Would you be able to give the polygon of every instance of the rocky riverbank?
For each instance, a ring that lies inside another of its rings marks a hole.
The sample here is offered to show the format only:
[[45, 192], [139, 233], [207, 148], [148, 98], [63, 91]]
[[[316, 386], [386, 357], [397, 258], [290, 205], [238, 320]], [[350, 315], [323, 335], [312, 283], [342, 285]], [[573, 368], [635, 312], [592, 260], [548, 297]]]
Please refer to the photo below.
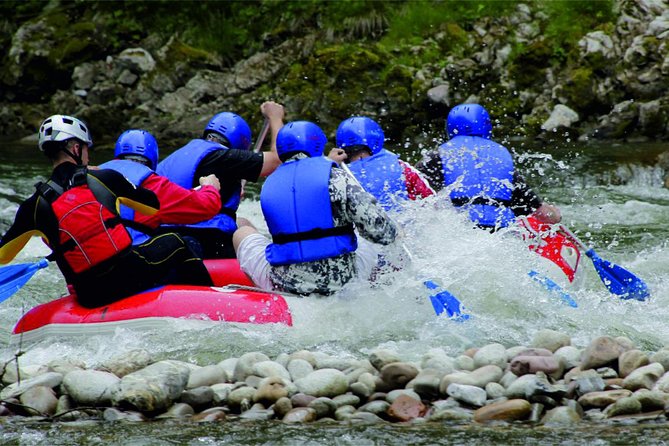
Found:
[[646, 421], [665, 422], [669, 398], [669, 348], [652, 352], [640, 351], [628, 338], [601, 336], [583, 348], [572, 346], [570, 336], [551, 330], [542, 330], [536, 333], [531, 345], [507, 347], [494, 343], [449, 356], [442, 348], [430, 349], [419, 362], [407, 362], [395, 351], [379, 349], [362, 358], [336, 357], [319, 352], [304, 350], [271, 358], [260, 352], [252, 352], [205, 366], [171, 360], [154, 361], [147, 351], [135, 350], [93, 366], [61, 359], [42, 366], [22, 367], [13, 360], [3, 366], [0, 411], [1, 417], [30, 417], [62, 422], [77, 420], [138, 421], [173, 419], [195, 422], [276, 421], [287, 423], [331, 422], [336, 423], [448, 423], [460, 425], [494, 422], [515, 422], [533, 425], [558, 426], [619, 421], [638, 423]]
[[597, 27], [576, 37], [568, 27], [545, 34], [562, 17], [548, 15], [538, 2], [518, 3], [511, 12], [499, 17], [481, 17], [465, 22], [444, 22], [408, 39], [390, 40], [394, 30], [385, 15], [375, 12], [341, 24], [344, 29], [328, 32], [304, 18], [292, 33], [285, 30], [288, 24], [282, 22], [259, 43], [260, 50], [227, 66], [219, 55], [188, 44], [177, 33], [168, 36], [147, 30], [144, 39], [129, 38], [112, 13], [84, 2], [59, 9], [58, 2], [44, 3], [44, 9], [28, 20], [19, 15], [0, 20], [1, 28], [8, 31], [0, 77], [0, 132], [6, 139], [33, 136], [44, 117], [56, 112], [76, 115], [89, 123], [98, 144], [110, 144], [126, 128], [146, 128], [156, 135], [163, 149], [173, 149], [200, 133], [208, 118], [226, 109], [242, 114], [256, 130], [261, 127], [258, 105], [268, 98], [284, 103], [290, 119], [314, 119], [331, 135], [340, 121], [352, 114], [365, 114], [380, 120], [393, 146], [415, 147], [443, 139], [443, 120], [449, 108], [461, 102], [479, 101], [489, 108], [496, 123], [495, 135], [543, 140], [606, 139], [651, 140], [669, 138], [669, 7], [664, 0], [619, 0], [595, 4], [611, 5], [604, 21], [592, 25]]

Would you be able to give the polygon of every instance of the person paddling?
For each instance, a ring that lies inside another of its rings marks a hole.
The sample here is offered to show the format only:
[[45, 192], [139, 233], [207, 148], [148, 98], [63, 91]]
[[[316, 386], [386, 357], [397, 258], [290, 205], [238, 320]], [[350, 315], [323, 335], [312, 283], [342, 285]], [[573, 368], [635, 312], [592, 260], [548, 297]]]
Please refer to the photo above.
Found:
[[[259, 287], [304, 295], [312, 294], [331, 295], [355, 277], [368, 279], [378, 261], [376, 250], [370, 248], [370, 242], [388, 245], [396, 239], [398, 228], [372, 196], [366, 192], [332, 160], [322, 156], [327, 141], [326, 136], [316, 124], [306, 121], [297, 121], [286, 124], [280, 131], [277, 138], [277, 151], [283, 163], [264, 183], [260, 197], [261, 208], [272, 237], [271, 241], [260, 233], [248, 222], [234, 233], [233, 240], [241, 268]], [[356, 236], [355, 229], [361, 235], [361, 240]]]
[[88, 170], [89, 150], [93, 143], [87, 126], [79, 119], [64, 115], [54, 115], [44, 120], [39, 130], [39, 148], [52, 162], [53, 170], [49, 181], [36, 184], [36, 192], [20, 205], [13, 224], [0, 241], [0, 263], [6, 264], [13, 259], [34, 234], [40, 236], [53, 252], [49, 258], [53, 258], [67, 281], [74, 289], [78, 302], [84, 307], [98, 307], [151, 288], [169, 283], [176, 284], [213, 285], [211, 279], [202, 261], [194, 255], [179, 236], [174, 233], [157, 236], [138, 246], [132, 246], [132, 240], [117, 211], [120, 204], [149, 215], [157, 212], [160, 206], [159, 200], [153, 192], [130, 183], [119, 173], [110, 169]]
[[561, 213], [556, 206], [543, 202], [537, 194], [533, 192], [517, 172], [511, 155], [505, 147], [491, 140], [492, 136], [492, 125], [488, 111], [480, 104], [462, 104], [453, 108], [447, 117], [446, 128], [450, 140], [443, 144], [436, 150], [426, 153], [421, 161], [415, 167], [423, 173], [436, 191], [446, 190], [453, 205], [466, 211], [470, 219], [479, 227], [492, 231], [508, 226], [519, 216], [531, 214], [543, 223], [557, 223], [561, 221]]
[[156, 194], [160, 203], [160, 208], [158, 212], [150, 216], [138, 213], [126, 206], [121, 207], [120, 214], [133, 238], [133, 244], [137, 245], [146, 241], [160, 224], [193, 224], [213, 218], [221, 208], [220, 185], [218, 178], [214, 174], [199, 178], [199, 186], [196, 190], [186, 189], [155, 173], [159, 155], [159, 148], [154, 136], [146, 130], [132, 129], [122, 133], [116, 141], [114, 153], [114, 159], [98, 166], [103, 169], [111, 169], [121, 173], [133, 184], [150, 190]]
[[269, 120], [272, 137], [271, 151], [262, 153], [256, 153], [249, 150], [251, 143], [251, 129], [243, 118], [233, 113], [225, 112], [215, 115], [205, 127], [202, 139], [195, 139], [174, 152], [158, 164], [156, 172], [183, 187], [189, 189], [197, 186], [199, 178], [213, 174], [217, 176], [221, 182], [220, 196], [223, 204], [216, 216], [209, 220], [197, 224], [168, 227], [169, 229], [198, 240], [202, 248], [203, 258], [234, 258], [235, 254], [232, 244], [232, 235], [237, 228], [236, 213], [241, 200], [242, 180], [255, 182], [273, 172], [280, 164], [276, 149], [276, 136], [283, 123], [284, 111], [281, 105], [271, 101], [261, 104], [261, 112]]
[[338, 149], [331, 151], [329, 157], [338, 161], [342, 158], [348, 164], [351, 171], [361, 184], [365, 190], [375, 196], [385, 210], [400, 210], [406, 200], [415, 200], [419, 198], [425, 198], [434, 194], [433, 190], [426, 179], [408, 163], [400, 159], [398, 155], [384, 149], [385, 134], [379, 124], [370, 118], [359, 116], [353, 116], [341, 122], [336, 132], [336, 144]]

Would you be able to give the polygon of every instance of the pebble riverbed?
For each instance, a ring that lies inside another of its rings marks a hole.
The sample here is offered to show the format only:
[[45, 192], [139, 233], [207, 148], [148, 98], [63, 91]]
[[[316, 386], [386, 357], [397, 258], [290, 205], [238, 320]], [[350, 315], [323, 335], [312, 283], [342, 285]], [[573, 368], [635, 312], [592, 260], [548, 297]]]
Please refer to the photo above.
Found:
[[279, 354], [274, 360], [258, 350], [205, 366], [174, 360], [154, 361], [146, 350], [133, 350], [90, 367], [79, 361], [53, 360], [47, 364], [22, 367], [20, 356], [3, 363], [0, 397], [0, 417], [31, 417], [58, 422], [85, 420], [114, 421], [138, 421], [177, 419], [194, 422], [275, 421], [285, 423], [445, 423], [460, 425], [500, 422], [562, 427], [584, 423], [609, 423], [622, 420], [628, 423], [665, 422], [669, 395], [669, 347], [652, 352], [639, 350], [629, 338], [600, 336], [581, 348], [574, 346], [569, 335], [553, 330], [539, 330], [530, 345], [509, 347], [496, 343], [468, 349], [457, 355], [449, 355], [441, 348], [430, 349], [419, 361], [403, 361], [401, 355], [389, 349], [378, 349], [361, 358], [343, 358], [306, 350]]

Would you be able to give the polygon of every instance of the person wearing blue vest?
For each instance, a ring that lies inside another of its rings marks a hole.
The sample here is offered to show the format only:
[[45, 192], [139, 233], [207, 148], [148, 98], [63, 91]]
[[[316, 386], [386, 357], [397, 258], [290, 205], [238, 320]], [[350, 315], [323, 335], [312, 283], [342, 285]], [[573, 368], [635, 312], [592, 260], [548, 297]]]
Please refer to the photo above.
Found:
[[367, 266], [378, 262], [377, 252], [359, 240], [356, 233], [369, 242], [387, 245], [393, 242], [397, 236], [397, 227], [374, 198], [364, 190], [332, 160], [322, 155], [327, 141], [325, 134], [316, 124], [306, 121], [296, 121], [286, 124], [280, 131], [277, 138], [277, 151], [283, 163], [264, 183], [260, 197], [261, 206], [271, 237], [271, 241], [249, 224], [240, 227], [234, 234], [233, 241], [242, 270], [261, 288], [305, 295], [314, 294], [331, 295], [357, 276], [367, 280], [372, 272]]
[[211, 219], [195, 224], [164, 227], [166, 229], [197, 240], [201, 247], [201, 251], [204, 259], [219, 258], [234, 258], [235, 254], [232, 244], [232, 236], [237, 227], [237, 210], [241, 201], [242, 181], [255, 182], [273, 172], [279, 166], [280, 161], [276, 152], [276, 135], [283, 124], [284, 110], [280, 104], [270, 101], [262, 104], [261, 112], [268, 119], [272, 137], [271, 151], [258, 153], [249, 150], [251, 143], [251, 129], [242, 116], [225, 111], [216, 115], [206, 124], [202, 139], [195, 139], [178, 149], [158, 164], [157, 173], [185, 188], [197, 187], [197, 178], [214, 174], [219, 178], [221, 185], [220, 192], [222, 204], [218, 214]]
[[412, 166], [400, 159], [398, 155], [385, 149], [384, 145], [385, 135], [379, 124], [370, 118], [359, 116], [353, 116], [341, 122], [336, 132], [336, 145], [344, 151], [345, 155], [344, 161], [366, 191], [374, 195], [385, 210], [401, 210], [406, 201], [429, 196], [435, 194], [427, 182]]
[[478, 227], [492, 231], [508, 226], [515, 221], [516, 216], [532, 214], [544, 223], [558, 223], [562, 218], [558, 208], [542, 201], [528, 186], [516, 171], [512, 156], [505, 147], [491, 140], [492, 136], [492, 124], [488, 111], [480, 104], [462, 104], [453, 108], [449, 113], [446, 123], [446, 129], [450, 139], [436, 150], [425, 154], [423, 159], [416, 166], [428, 179], [435, 191], [446, 190], [453, 205], [466, 211], [469, 217]]
[[133, 184], [150, 190], [156, 194], [160, 203], [160, 210], [150, 217], [137, 212], [125, 206], [121, 206], [120, 213], [133, 239], [133, 246], [146, 242], [161, 224], [193, 224], [213, 218], [222, 206], [219, 191], [220, 183], [214, 174], [199, 178], [200, 187], [195, 190], [184, 188], [155, 173], [158, 160], [159, 148], [154, 136], [146, 130], [132, 129], [122, 133], [116, 141], [114, 153], [114, 159], [98, 166], [103, 169], [111, 169], [121, 173]]

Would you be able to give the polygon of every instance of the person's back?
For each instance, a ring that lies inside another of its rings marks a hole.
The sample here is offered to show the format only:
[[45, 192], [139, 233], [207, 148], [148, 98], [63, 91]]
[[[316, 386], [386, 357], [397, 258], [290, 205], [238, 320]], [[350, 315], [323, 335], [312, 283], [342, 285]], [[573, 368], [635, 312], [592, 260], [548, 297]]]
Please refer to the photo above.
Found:
[[[251, 231], [256, 238], [252, 239], [244, 226], [235, 235], [235, 243], [242, 268], [248, 273], [259, 286], [306, 295], [312, 293], [331, 295], [356, 276], [366, 279], [372, 271], [361, 271], [363, 264], [376, 264], [376, 253], [360, 252], [354, 229], [363, 237], [375, 243], [388, 244], [394, 241], [398, 230], [373, 197], [364, 191], [332, 161], [322, 156], [326, 140], [322, 130], [312, 123], [300, 121], [287, 124], [278, 134], [277, 149], [284, 164], [268, 177], [261, 191], [261, 205], [273, 242]], [[255, 262], [262, 262], [266, 267], [256, 265], [247, 251], [255, 251]], [[247, 249], [249, 244], [254, 244], [253, 249]], [[370, 260], [362, 257], [375, 256]]]
[[515, 220], [516, 216], [534, 214], [542, 221], [550, 223], [560, 222], [560, 214], [557, 208], [543, 202], [527, 185], [515, 169], [513, 158], [505, 147], [491, 140], [492, 136], [492, 124], [487, 110], [478, 104], [462, 104], [455, 107], [450, 111], [446, 121], [446, 129], [450, 139], [436, 150], [425, 154], [422, 160], [416, 166], [425, 176], [436, 191], [446, 190], [453, 205], [466, 211], [472, 221], [479, 227], [493, 231], [511, 225]]
[[424, 198], [433, 194], [432, 190], [425, 180], [407, 163], [401, 160], [399, 156], [383, 148], [385, 136], [382, 129], [375, 121], [366, 117], [355, 116], [342, 121], [338, 127], [336, 134], [336, 145], [345, 151], [347, 156], [344, 160], [353, 174], [365, 190], [376, 197], [385, 210], [401, 210], [406, 201], [410, 199]]
[[241, 199], [242, 181], [256, 182], [262, 176], [270, 175], [279, 163], [274, 143], [274, 139], [283, 119], [283, 107], [274, 103], [263, 103], [261, 110], [271, 122], [273, 142], [271, 152], [256, 153], [249, 150], [251, 142], [251, 130], [247, 123], [238, 115], [227, 112], [219, 113], [210, 120], [204, 130], [203, 139], [195, 139], [173, 153], [159, 163], [156, 171], [182, 187], [189, 188], [197, 186], [197, 178], [215, 174], [219, 179], [221, 184], [220, 192], [222, 204], [218, 214], [211, 219], [197, 224], [170, 226], [169, 229], [198, 240], [203, 249], [203, 258], [231, 258], [235, 256], [232, 244], [232, 235], [237, 228], [236, 215]]
[[114, 159], [98, 166], [103, 169], [112, 169], [122, 173], [133, 185], [143, 187], [155, 193], [160, 203], [160, 210], [153, 215], [144, 215], [122, 205], [120, 214], [129, 229], [135, 245], [145, 242], [156, 230], [160, 225], [173, 224], [194, 224], [213, 218], [221, 208], [220, 196], [218, 191], [220, 187], [218, 179], [213, 175], [199, 178], [200, 187], [196, 190], [183, 188], [165, 177], [155, 173], [159, 151], [155, 138], [147, 130], [133, 129], [122, 133], [115, 144]]
[[137, 247], [132, 246], [132, 240], [117, 211], [119, 205], [124, 204], [139, 212], [154, 214], [159, 208], [159, 201], [151, 191], [131, 184], [120, 173], [107, 169], [88, 171], [88, 147], [93, 144], [88, 130], [81, 120], [63, 115], [54, 115], [43, 121], [39, 134], [39, 148], [51, 161], [54, 169], [48, 182], [37, 184], [35, 193], [20, 205], [13, 224], [0, 241], [0, 263], [10, 262], [33, 235], [39, 235], [53, 252], [49, 258], [56, 261], [68, 284], [73, 286], [78, 301], [82, 306], [96, 307], [162, 284], [175, 283], [211, 285], [211, 280], [202, 262], [195, 259], [182, 240], [175, 235], [166, 234]]

